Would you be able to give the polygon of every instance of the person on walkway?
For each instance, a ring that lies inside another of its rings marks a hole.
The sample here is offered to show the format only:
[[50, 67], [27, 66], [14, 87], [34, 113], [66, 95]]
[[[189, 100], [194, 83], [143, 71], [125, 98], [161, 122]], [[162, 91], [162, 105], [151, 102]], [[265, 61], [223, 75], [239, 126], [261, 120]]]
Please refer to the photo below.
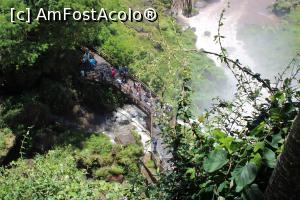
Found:
[[119, 87], [122, 88], [122, 84], [123, 84], [122, 80], [119, 78], [117, 78], [116, 81], [117, 82]]
[[152, 99], [148, 98], [147, 94], [144, 98], [144, 100], [148, 107], [149, 107], [153, 106], [151, 104], [151, 100]]
[[81, 77], [85, 77], [85, 71], [83, 70], [80, 71]]
[[95, 68], [97, 64], [97, 62], [94, 58], [94, 57], [88, 48], [84, 48], [85, 54], [84, 54], [82, 59], [82, 63], [86, 65], [90, 68], [91, 66], [91, 68]]
[[146, 95], [145, 100], [147, 104], [147, 105], [151, 107], [152, 105], [152, 97], [151, 92], [146, 92]]
[[112, 67], [111, 72], [111, 76], [114, 80], [115, 79], [117, 74], [117, 70], [116, 69]]
[[152, 99], [152, 97], [151, 92], [146, 92], [146, 96], [149, 100], [150, 102]]
[[138, 92], [139, 100], [142, 101], [142, 94], [143, 96], [142, 92], [142, 88], [141, 83], [138, 82], [137, 84], [137, 88]]
[[122, 85], [122, 90], [123, 88], [124, 93], [129, 94], [130, 93], [130, 89], [131, 89], [129, 85], [125, 83], [125, 84]]
[[86, 63], [90, 58], [91, 54], [90, 56], [90, 52], [88, 48], [85, 48], [83, 49], [85, 52], [82, 59], [82, 63]]
[[94, 68], [96, 67], [97, 63], [97, 62], [94, 58], [90, 58], [89, 61], [91, 67]]
[[134, 86], [132, 87], [131, 88], [130, 84], [126, 83], [128, 84], [129, 92], [130, 94], [134, 94]]
[[123, 83], [126, 83], [125, 76], [125, 68], [121, 66], [119, 68], [119, 73], [121, 77]]
[[121, 66], [119, 66], [118, 71], [121, 76], [124, 74], [124, 68]]
[[103, 80], [104, 80], [104, 73], [105, 73], [103, 69], [100, 69], [100, 79]]
[[[137, 84], [137, 82], [134, 82], [133, 85], [133, 87], [136, 93], [138, 93]], [[138, 94], [135, 95], [138, 96]]]
[[111, 76], [111, 67], [108, 67], [103, 69], [104, 75], [105, 79], [106, 78]]
[[123, 69], [123, 74], [124, 72], [123, 77], [123, 82], [126, 83], [127, 83], [129, 72], [129, 70], [127, 66], [126, 65]]
[[135, 84], [135, 88], [137, 92], [141, 92], [139, 91], [141, 90], [140, 83], [138, 82], [133, 83]]
[[157, 153], [157, 149], [158, 139], [154, 137], [152, 141], [153, 147], [153, 153]]
[[141, 93], [139, 83], [138, 82], [134, 82], [134, 87], [136, 91], [136, 96], [140, 98]]
[[137, 90], [137, 82], [134, 82], [134, 89]]

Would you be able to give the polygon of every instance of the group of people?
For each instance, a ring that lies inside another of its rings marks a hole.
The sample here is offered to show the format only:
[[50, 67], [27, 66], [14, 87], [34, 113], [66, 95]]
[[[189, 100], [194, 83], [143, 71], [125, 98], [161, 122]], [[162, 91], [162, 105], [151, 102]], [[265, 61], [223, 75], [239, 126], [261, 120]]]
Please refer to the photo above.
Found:
[[[85, 52], [81, 61], [83, 65], [83, 67], [88, 69], [93, 68], [95, 68], [97, 66], [97, 62], [92, 54], [88, 48], [83, 48], [84, 53]], [[83, 69], [80, 71], [81, 75], [81, 76], [85, 76], [85, 70]]]
[[118, 74], [120, 75], [121, 79], [120, 81], [123, 83], [127, 83], [129, 72], [128, 67], [126, 66], [123, 67], [121, 66], [117, 69], [113, 67], [111, 69], [111, 77], [114, 79], [116, 79]]
[[141, 83], [137, 82], [135, 82], [134, 85], [135, 91], [136, 89], [137, 94], [136, 94], [140, 101], [142, 101], [142, 87]]
[[137, 97], [139, 97], [139, 100], [142, 100], [142, 88], [141, 83], [137, 82], [134, 82], [132, 86], [128, 81], [128, 67], [126, 66], [124, 67], [119, 67], [119, 69], [111, 68], [111, 76], [118, 84], [123, 92], [127, 94], [136, 94]]
[[111, 77], [117, 82], [124, 93], [128, 94], [132, 94], [136, 96], [139, 100], [139, 101], [143, 101], [145, 103], [149, 106], [151, 106], [151, 100], [152, 96], [150, 92], [145, 92], [140, 82], [136, 81], [133, 82], [133, 86], [128, 83], [128, 67], [126, 66], [124, 67], [119, 67], [118, 71], [116, 68], [111, 68]]
[[86, 48], [85, 50], [85, 54], [83, 55], [82, 62], [83, 64], [87, 64], [89, 68], [90, 67], [96, 67], [97, 63], [97, 62], [92, 54], [91, 54], [90, 50]]
[[[101, 80], [102, 80], [109, 77], [118, 84], [123, 92], [127, 94], [132, 94], [136, 96], [139, 100], [140, 101], [142, 101], [149, 106], [151, 106], [152, 102], [151, 103], [152, 96], [150, 92], [145, 92], [140, 82], [136, 81], [133, 82], [133, 85], [130, 85], [130, 83], [128, 83], [129, 74], [129, 70], [128, 66], [119, 66], [118, 68], [112, 67], [103, 67], [103, 69], [102, 70], [100, 65], [99, 70], [100, 68], [100, 76]], [[82, 64], [84, 64], [84, 67], [89, 69], [93, 69], [97, 66], [97, 62], [94, 57], [92, 52], [87, 48], [83, 48], [84, 54], [82, 60]], [[81, 75], [85, 77], [85, 71], [81, 69]]]

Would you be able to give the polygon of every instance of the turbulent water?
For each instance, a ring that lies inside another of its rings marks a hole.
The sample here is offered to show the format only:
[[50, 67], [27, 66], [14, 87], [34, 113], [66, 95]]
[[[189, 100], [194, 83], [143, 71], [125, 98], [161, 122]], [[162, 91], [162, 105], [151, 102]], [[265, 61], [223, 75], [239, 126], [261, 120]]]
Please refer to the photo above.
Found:
[[[254, 71], [262, 74], [267, 78], [272, 79], [274, 75], [281, 71], [293, 56], [288, 44], [287, 39], [281, 36], [277, 30], [280, 26], [281, 20], [272, 13], [271, 7], [275, 0], [218, 0], [210, 0], [207, 5], [197, 4], [200, 9], [200, 13], [192, 18], [182, 18], [189, 26], [195, 28], [195, 32], [197, 36], [197, 48], [219, 53], [221, 47], [214, 41], [214, 37], [218, 32], [218, 23], [223, 9], [226, 9], [225, 18], [222, 22], [225, 24], [221, 27], [221, 35], [226, 36], [223, 40], [223, 46], [227, 49], [230, 58], [237, 59], [244, 65], [249, 67]], [[231, 91], [227, 89], [225, 94], [218, 94], [224, 98], [232, 96], [234, 88], [235, 81], [230, 72], [225, 69], [225, 73], [231, 85]], [[222, 66], [216, 57], [210, 56], [220, 68]]]

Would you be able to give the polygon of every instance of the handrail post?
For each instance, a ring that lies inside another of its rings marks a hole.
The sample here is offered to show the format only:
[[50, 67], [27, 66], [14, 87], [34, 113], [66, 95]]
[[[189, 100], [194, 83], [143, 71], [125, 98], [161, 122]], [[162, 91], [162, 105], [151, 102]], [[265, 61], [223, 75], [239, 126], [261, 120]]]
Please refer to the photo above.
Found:
[[153, 115], [151, 111], [150, 113], [150, 135], [151, 139], [153, 135]]

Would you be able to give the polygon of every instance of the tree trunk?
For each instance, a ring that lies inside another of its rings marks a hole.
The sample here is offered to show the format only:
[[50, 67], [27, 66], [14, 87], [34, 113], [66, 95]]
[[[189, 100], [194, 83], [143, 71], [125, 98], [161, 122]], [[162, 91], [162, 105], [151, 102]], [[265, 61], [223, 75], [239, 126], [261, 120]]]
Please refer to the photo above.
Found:
[[300, 114], [299, 112], [292, 126], [291, 131], [288, 136], [284, 149], [278, 160], [277, 165], [270, 179], [270, 181], [265, 193], [265, 199], [270, 200], [300, 200]]

